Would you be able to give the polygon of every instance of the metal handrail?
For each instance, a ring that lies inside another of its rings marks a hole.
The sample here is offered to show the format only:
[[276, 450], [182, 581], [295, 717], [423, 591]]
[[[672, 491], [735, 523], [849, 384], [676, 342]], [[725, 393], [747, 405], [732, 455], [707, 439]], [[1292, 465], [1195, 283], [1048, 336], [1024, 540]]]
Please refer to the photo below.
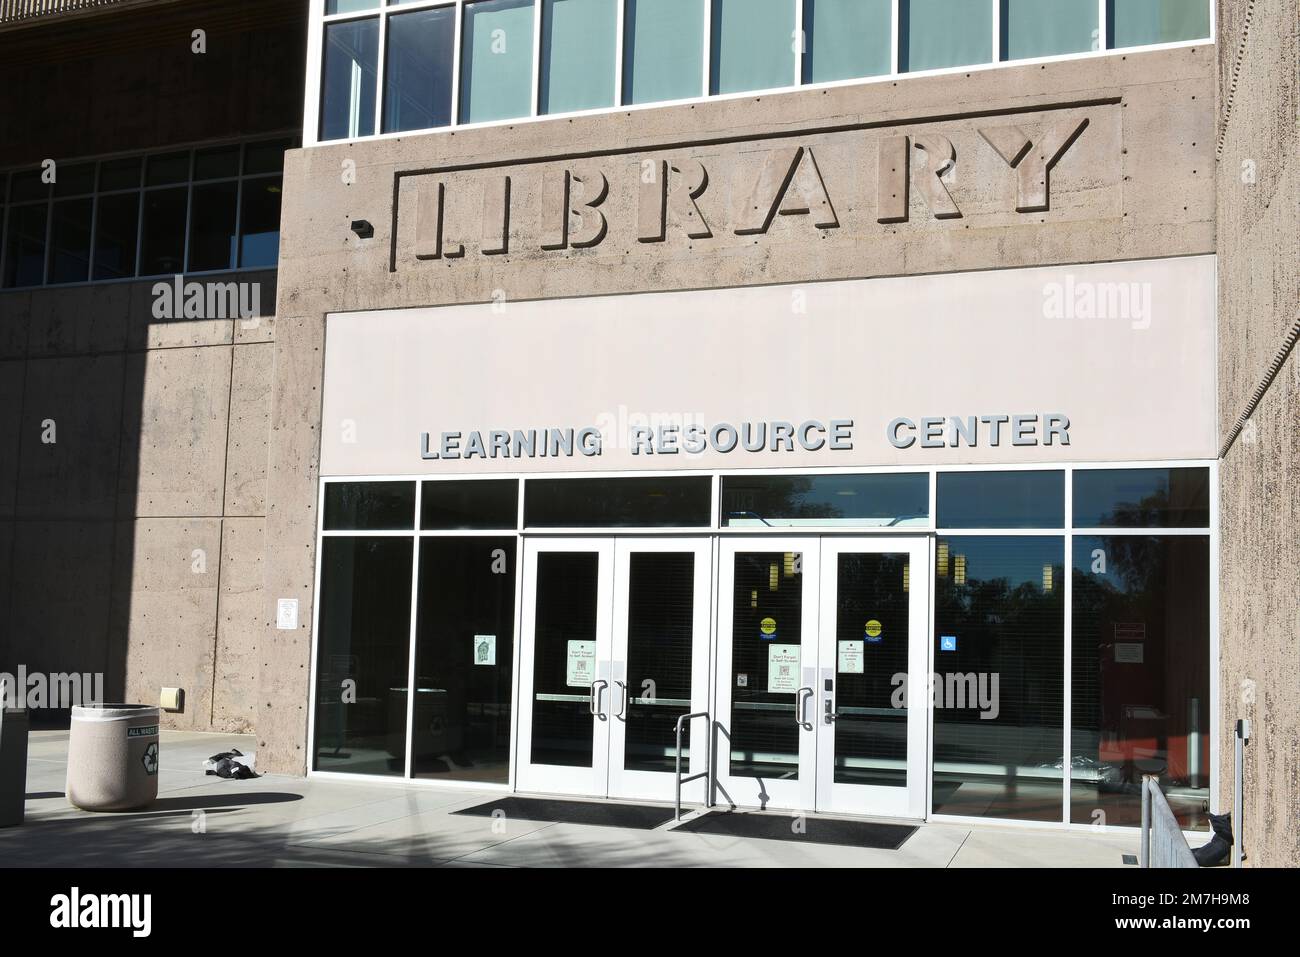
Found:
[[681, 766], [682, 762], [682, 735], [686, 722], [701, 717], [709, 719], [709, 711], [700, 711], [679, 716], [676, 723], [675, 806], [675, 821], [681, 821], [681, 793], [683, 784], [703, 777], [706, 781], [705, 807], [712, 807], [711, 771], [712, 765], [711, 745], [712, 729], [711, 720], [706, 726], [708, 733], [705, 739], [705, 771], [683, 778]]

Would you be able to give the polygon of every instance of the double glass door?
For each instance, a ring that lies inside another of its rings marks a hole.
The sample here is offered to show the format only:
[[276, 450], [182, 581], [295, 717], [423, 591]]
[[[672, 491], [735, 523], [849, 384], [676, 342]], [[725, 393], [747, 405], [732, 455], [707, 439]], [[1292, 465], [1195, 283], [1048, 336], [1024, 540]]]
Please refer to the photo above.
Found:
[[720, 553], [717, 673], [717, 781], [719, 802], [741, 806], [814, 809], [819, 811], [924, 818], [928, 677], [929, 554], [927, 539], [827, 537], [724, 539]]
[[[677, 718], [708, 709], [710, 604], [713, 553], [708, 538], [606, 539], [528, 540], [525, 545], [517, 780], [519, 790], [669, 801], [674, 797]], [[683, 736], [683, 774], [705, 771], [705, 721], [692, 721]], [[682, 798], [696, 803], [704, 800], [704, 780], [687, 783]]]

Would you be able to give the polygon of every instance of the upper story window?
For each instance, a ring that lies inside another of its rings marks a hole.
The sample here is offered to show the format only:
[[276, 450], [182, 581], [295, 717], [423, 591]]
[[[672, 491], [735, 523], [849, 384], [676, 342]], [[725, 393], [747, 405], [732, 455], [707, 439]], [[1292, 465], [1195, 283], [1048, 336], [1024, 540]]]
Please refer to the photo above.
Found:
[[294, 140], [282, 138], [122, 157], [0, 172], [0, 285], [8, 288], [273, 267], [278, 263], [283, 156]]
[[316, 94], [305, 124], [307, 142], [351, 139], [452, 126], [489, 123], [869, 79], [1210, 40], [1213, 30], [1211, 0], [313, 0], [312, 79]]

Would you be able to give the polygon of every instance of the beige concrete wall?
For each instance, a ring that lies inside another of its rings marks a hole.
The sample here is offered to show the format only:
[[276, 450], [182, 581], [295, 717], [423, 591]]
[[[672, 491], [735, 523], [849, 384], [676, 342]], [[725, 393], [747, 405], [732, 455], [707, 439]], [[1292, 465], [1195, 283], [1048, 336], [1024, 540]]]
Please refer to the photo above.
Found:
[[[325, 313], [342, 311], [837, 279], [1204, 254], [1214, 252], [1214, 47], [1207, 46], [844, 87], [321, 147], [289, 154], [287, 162], [273, 362], [263, 618], [273, 622], [276, 598], [300, 598], [299, 630], [271, 632], [260, 653], [259, 765], [300, 774], [305, 767]], [[981, 133], [1017, 127], [1039, 150], [1055, 123], [1089, 123], [1050, 172], [1050, 208], [1018, 212], [1018, 175]], [[934, 133], [947, 138], [957, 162], [943, 181], [960, 215], [938, 219], [914, 179], [909, 190], [879, 159], [891, 136], [933, 141]], [[698, 239], [679, 196], [663, 242], [644, 242], [642, 197], [637, 176], [676, 162], [688, 177], [702, 163], [710, 177], [697, 205], [711, 235]], [[757, 233], [735, 230], [782, 186], [779, 152], [799, 149], [816, 157], [787, 176], [814, 205], [828, 193], [836, 224], [828, 228], [824, 205], [802, 212], [799, 197], [783, 193], [782, 212]], [[598, 244], [582, 245], [593, 213], [572, 217], [557, 249], [542, 248], [561, 225], [566, 173], [576, 202], [603, 176], [609, 191], [598, 207], [608, 226]], [[492, 189], [509, 175], [512, 192], [507, 253], [494, 254]], [[881, 209], [901, 187], [909, 198], [907, 221], [881, 221]], [[444, 247], [465, 254], [436, 257], [438, 184], [446, 200]], [[372, 222], [375, 236], [359, 240], [348, 227], [357, 218]]]
[[[1247, 717], [1254, 728], [1246, 759], [1244, 825], [1247, 863], [1256, 866], [1300, 865], [1300, 822], [1295, 811], [1300, 785], [1300, 709], [1295, 702], [1300, 676], [1300, 379], [1300, 355], [1294, 350], [1273, 377], [1269, 369], [1300, 323], [1300, 174], [1296, 117], [1300, 107], [1296, 68], [1300, 50], [1300, 2], [1296, 0], [1225, 0], [1219, 3], [1219, 153], [1216, 178], [1219, 261], [1220, 430], [1223, 441], [1233, 438], [1221, 467], [1220, 631], [1222, 700], [1220, 802], [1224, 809], [1232, 807], [1233, 723]], [[1251, 414], [1234, 438], [1240, 417]]]
[[[267, 474], [266, 453], [270, 411], [270, 319], [161, 321], [153, 317], [153, 281], [0, 293], [0, 670], [104, 672], [109, 696], [155, 703], [163, 685], [186, 689], [185, 713], [165, 717], [166, 727], [247, 731], [256, 715], [256, 651], [265, 622], [259, 616]], [[268, 311], [275, 298], [274, 272], [238, 276], [262, 284], [261, 300]]]

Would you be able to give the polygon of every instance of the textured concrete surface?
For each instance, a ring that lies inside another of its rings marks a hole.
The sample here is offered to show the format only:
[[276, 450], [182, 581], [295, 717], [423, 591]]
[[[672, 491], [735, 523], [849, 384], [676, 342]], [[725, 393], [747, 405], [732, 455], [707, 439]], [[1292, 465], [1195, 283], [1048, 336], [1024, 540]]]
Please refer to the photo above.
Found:
[[0, 831], [0, 864], [11, 866], [268, 866], [798, 867], [1124, 867], [1123, 854], [1137, 854], [1137, 835], [1131, 831], [1100, 832], [941, 824], [923, 825], [896, 851], [676, 832], [667, 825], [651, 831], [453, 815], [453, 811], [490, 801], [502, 792], [331, 781], [269, 774], [251, 781], [227, 781], [203, 774], [202, 760], [234, 746], [248, 754], [254, 750], [251, 736], [163, 731], [160, 744], [159, 799], [149, 810], [123, 814], [90, 814], [68, 806], [65, 795], [67, 732], [33, 732], [28, 761], [26, 824]]
[[[1300, 352], [1293, 350], [1223, 459], [1221, 471], [1220, 633], [1221, 651], [1220, 806], [1232, 807], [1235, 720], [1250, 719], [1254, 734], [1246, 752], [1243, 824], [1248, 866], [1295, 866], [1300, 863], [1300, 823], [1295, 810], [1300, 787], [1300, 712], [1294, 700], [1300, 674], [1300, 476]], [[1300, 3], [1295, 0], [1219, 2], [1219, 159], [1216, 179], [1219, 259], [1220, 425], [1224, 441], [1267, 376], [1272, 360], [1300, 319], [1300, 134], [1295, 123], [1300, 104], [1296, 65], [1300, 52]]]

